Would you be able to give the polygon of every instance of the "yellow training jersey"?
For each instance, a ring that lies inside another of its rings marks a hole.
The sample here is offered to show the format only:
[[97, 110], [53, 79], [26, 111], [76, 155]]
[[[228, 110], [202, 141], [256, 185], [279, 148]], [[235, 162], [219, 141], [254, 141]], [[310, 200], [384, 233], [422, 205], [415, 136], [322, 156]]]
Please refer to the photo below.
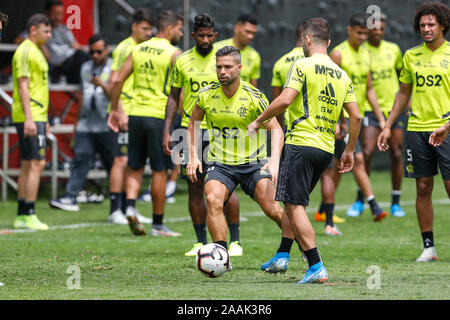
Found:
[[[241, 50], [241, 60], [242, 66], [241, 75], [241, 79], [247, 82], [251, 82], [249, 80], [260, 79], [261, 58], [259, 54], [253, 47], [248, 46]], [[236, 46], [234, 43], [233, 38], [231, 38], [220, 41], [213, 45], [218, 49], [222, 48], [226, 46]]]
[[[363, 45], [358, 48], [356, 52], [347, 40], [346, 40], [334, 48], [332, 51], [338, 51], [341, 55], [341, 63], [340, 67], [346, 72], [352, 81], [358, 107], [362, 117], [364, 117], [365, 107], [368, 102], [366, 97], [368, 76], [370, 69], [370, 55], [368, 49]], [[347, 113], [345, 112], [346, 117], [348, 117]]]
[[312, 55], [314, 56], [298, 60], [292, 66], [289, 72], [285, 86], [285, 88], [291, 88], [297, 90], [299, 93], [292, 104], [288, 108], [290, 122], [287, 126], [286, 138], [285, 143], [289, 144], [314, 147], [330, 153], [334, 153], [335, 138], [335, 129], [344, 103], [356, 102], [356, 99], [351, 80], [345, 71], [335, 64], [327, 55], [319, 54]]
[[41, 50], [30, 40], [26, 39], [16, 50], [13, 57], [12, 62], [13, 88], [12, 121], [16, 123], [22, 123], [26, 120], [23, 110], [18, 88], [18, 79], [24, 77], [29, 79], [29, 84], [28, 86], [32, 119], [36, 122], [48, 122], [49, 93], [48, 84], [48, 64]]
[[265, 130], [260, 129], [255, 137], [249, 138], [247, 128], [248, 124], [255, 120], [268, 106], [269, 102], [263, 93], [247, 82], [241, 81], [239, 88], [232, 98], [228, 98], [223, 92], [220, 84], [213, 84], [201, 90], [196, 105], [205, 112], [206, 121], [210, 140], [208, 158], [209, 161], [218, 162], [229, 165], [238, 165], [263, 160], [267, 158], [266, 136]]
[[133, 103], [129, 114], [133, 116], [141, 116], [152, 117], [161, 119], [165, 119], [165, 110], [170, 90], [170, 77], [172, 69], [171, 62], [172, 56], [178, 49], [170, 43], [168, 39], [155, 37], [137, 45], [132, 52], [134, 85], [133, 92]]
[[[379, 46], [375, 47], [367, 43], [365, 45], [369, 51], [371, 59], [371, 64], [370, 68], [372, 75], [372, 79], [373, 85], [381, 111], [385, 114], [386, 118], [391, 110], [397, 93], [399, 89], [399, 83], [397, 74], [397, 70], [401, 70], [402, 66], [402, 54], [398, 45], [392, 42], [382, 40]], [[372, 108], [366, 99], [365, 111], [372, 111]]]
[[[126, 60], [137, 44], [135, 40], [131, 37], [128, 37], [117, 45], [112, 54], [113, 63], [112, 61], [112, 71], [119, 71]], [[123, 85], [121, 96], [120, 96], [123, 108], [126, 114], [128, 114], [132, 104], [133, 93], [132, 93], [134, 85], [133, 76], [134, 75], [130, 75], [126, 80]], [[110, 109], [109, 105], [108, 112]]]
[[[287, 76], [291, 66], [297, 60], [305, 57], [304, 52], [302, 47], [295, 47], [289, 52], [281, 57], [275, 64], [273, 68], [273, 75], [271, 85], [273, 87], [282, 87], [285, 85]], [[289, 124], [288, 113], [289, 112], [285, 112], [284, 117], [285, 124]]]
[[443, 45], [433, 52], [424, 44], [413, 48], [406, 51], [403, 60], [403, 66], [400, 77], [401, 82], [407, 84], [412, 84], [412, 99], [411, 110], [408, 122], [407, 131], [430, 132], [442, 126], [449, 121], [450, 117], [450, 43], [446, 40]]
[[[174, 67], [172, 77], [172, 86], [178, 88], [184, 88], [183, 115], [181, 125], [183, 127], [187, 127], [200, 90], [210, 84], [219, 83], [216, 71], [216, 56], [215, 58], [216, 49], [214, 48], [208, 55], [204, 57], [198, 53], [197, 49], [194, 47], [177, 57]], [[204, 120], [201, 127], [206, 130], [206, 121]]]

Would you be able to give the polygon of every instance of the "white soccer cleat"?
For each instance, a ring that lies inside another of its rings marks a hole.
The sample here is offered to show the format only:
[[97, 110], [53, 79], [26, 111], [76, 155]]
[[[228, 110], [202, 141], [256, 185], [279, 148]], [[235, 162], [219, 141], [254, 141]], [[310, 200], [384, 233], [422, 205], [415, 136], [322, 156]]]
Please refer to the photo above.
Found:
[[430, 248], [425, 248], [421, 255], [416, 260], [416, 262], [425, 262], [436, 261], [438, 260], [437, 255], [435, 248], [436, 247], [428, 247]]
[[119, 209], [117, 210], [116, 210], [108, 216], [107, 222], [115, 224], [123, 225], [127, 225], [128, 224], [128, 220], [127, 219], [120, 209]]
[[329, 236], [341, 236], [343, 235], [342, 232], [340, 232], [336, 226], [333, 226], [327, 225], [325, 229], [325, 234]]
[[139, 221], [141, 223], [146, 224], [150, 224], [152, 223], [152, 219], [144, 216], [142, 215], [136, 210], [135, 215]]
[[240, 241], [236, 241], [231, 243], [230, 244], [228, 248], [228, 252], [229, 256], [242, 256], [243, 254], [243, 249], [239, 242]]

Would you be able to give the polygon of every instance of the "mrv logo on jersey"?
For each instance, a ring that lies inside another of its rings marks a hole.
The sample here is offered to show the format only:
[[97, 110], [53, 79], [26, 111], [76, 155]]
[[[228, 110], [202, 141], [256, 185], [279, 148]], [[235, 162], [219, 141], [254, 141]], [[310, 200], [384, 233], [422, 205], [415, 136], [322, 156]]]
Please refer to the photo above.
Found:
[[316, 63], [315, 68], [315, 73], [318, 74], [328, 75], [333, 78], [340, 79], [341, 79], [342, 75], [342, 71], [335, 69], [322, 65], [317, 65]]

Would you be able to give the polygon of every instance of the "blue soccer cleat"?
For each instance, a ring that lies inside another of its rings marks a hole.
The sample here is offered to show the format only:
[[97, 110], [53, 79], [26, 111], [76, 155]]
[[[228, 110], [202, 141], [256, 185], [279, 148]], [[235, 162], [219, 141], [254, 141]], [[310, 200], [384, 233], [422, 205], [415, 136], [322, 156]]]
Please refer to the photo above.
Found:
[[364, 204], [360, 201], [356, 201], [347, 211], [347, 216], [354, 217], [359, 217], [362, 213], [364, 209]]
[[405, 212], [404, 211], [399, 204], [393, 204], [391, 207], [391, 212], [392, 216], [397, 217], [403, 217], [405, 216]]
[[270, 273], [284, 273], [286, 272], [288, 268], [289, 258], [289, 253], [287, 252], [277, 252], [274, 257], [273, 257], [267, 262], [261, 265], [261, 270]]
[[327, 281], [328, 281], [328, 273], [322, 262], [319, 262], [309, 268], [306, 273], [302, 280], [298, 281], [297, 284], [306, 284], [323, 283]]

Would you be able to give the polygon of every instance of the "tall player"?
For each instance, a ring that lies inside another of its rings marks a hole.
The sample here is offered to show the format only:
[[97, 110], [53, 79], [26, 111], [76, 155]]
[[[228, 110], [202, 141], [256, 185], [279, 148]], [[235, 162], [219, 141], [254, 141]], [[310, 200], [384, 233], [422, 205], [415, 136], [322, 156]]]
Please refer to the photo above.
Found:
[[[370, 104], [376, 116], [379, 121], [380, 127], [384, 127], [385, 121], [380, 110], [375, 91], [372, 84], [372, 78], [370, 70], [370, 56], [367, 48], [362, 44], [367, 40], [368, 32], [366, 17], [364, 14], [357, 13], [351, 17], [349, 26], [347, 28], [348, 34], [348, 38], [332, 50], [330, 54], [331, 59], [338, 65], [345, 70], [352, 80], [359, 110], [363, 117], [366, 103]], [[346, 215], [356, 217], [362, 213], [364, 206], [364, 197], [366, 197], [371, 209], [374, 221], [380, 221], [387, 216], [386, 212], [382, 210], [376, 201], [369, 178], [365, 169], [364, 160], [360, 143], [358, 140], [355, 152], [355, 162], [353, 170], [354, 176], [360, 188], [356, 202], [348, 210]], [[347, 115], [344, 116], [348, 119]]]
[[[212, 45], [217, 36], [214, 26], [214, 19], [207, 14], [203, 13], [195, 17], [192, 36], [196, 43], [195, 47], [181, 54], [176, 60], [173, 72], [171, 93], [166, 108], [166, 116], [164, 129], [163, 146], [165, 153], [171, 154], [170, 146], [171, 142], [170, 130], [176, 114], [180, 99], [182, 89], [184, 89], [182, 128], [186, 130], [200, 90], [211, 84], [218, 84], [217, 74], [215, 70], [216, 60], [216, 48]], [[206, 217], [207, 211], [203, 194], [204, 174], [194, 183], [188, 179], [188, 190], [189, 196], [188, 205], [197, 240], [192, 249], [185, 253], [186, 257], [195, 255], [200, 247], [207, 243]], [[231, 256], [241, 256], [243, 252], [239, 237], [239, 225], [229, 223], [230, 235], [230, 242], [228, 250]], [[235, 192], [233, 192], [224, 209], [228, 216], [229, 211], [232, 216], [239, 216], [239, 203]], [[209, 143], [206, 122], [204, 120], [201, 127], [202, 155]], [[182, 154], [182, 171], [185, 176], [188, 157], [188, 154]], [[187, 147], [187, 141], [181, 142]]]
[[45, 166], [46, 144], [46, 138], [49, 129], [48, 122], [49, 93], [48, 84], [48, 64], [40, 48], [48, 42], [51, 36], [51, 27], [49, 19], [44, 14], [34, 14], [27, 22], [28, 37], [15, 51], [12, 62], [13, 86], [12, 120], [17, 130], [19, 141], [21, 160], [21, 164], [18, 182], [18, 215], [14, 223], [14, 228], [26, 228], [36, 230], [47, 230], [48, 226], [40, 221], [35, 214], [35, 202], [37, 197], [40, 181], [41, 173]]
[[[129, 76], [124, 83], [118, 106], [118, 111], [110, 112], [110, 118], [117, 117], [122, 120], [121, 124], [123, 128], [115, 127], [109, 122], [112, 126], [113, 131], [118, 132], [118, 145], [119, 149], [113, 163], [110, 174], [110, 214], [108, 218], [108, 222], [119, 224], [127, 224], [128, 222], [125, 217], [126, 205], [126, 171], [128, 159], [128, 129], [126, 125], [129, 112], [132, 105], [134, 82], [133, 76]], [[120, 70], [127, 58], [136, 46], [151, 37], [154, 24], [153, 19], [149, 11], [145, 8], [139, 8], [134, 13], [132, 18], [131, 35], [117, 45], [116, 49], [112, 52], [113, 61], [109, 84], [110, 90], [118, 77]], [[141, 223], [149, 223], [148, 218], [140, 216]]]
[[[149, 158], [152, 171], [152, 196], [153, 214], [151, 235], [160, 236], [177, 236], [181, 234], [172, 231], [163, 223], [167, 170], [172, 167], [171, 157], [165, 154], [162, 147], [162, 139], [166, 105], [170, 88], [168, 85], [173, 64], [175, 60], [182, 52], [174, 46], [182, 37], [183, 17], [171, 11], [163, 11], [158, 17], [156, 22], [157, 32], [154, 37], [136, 46], [123, 65], [118, 77], [114, 82], [111, 98], [111, 111], [118, 110], [118, 102], [126, 79], [133, 73], [134, 81], [133, 102], [129, 114], [129, 148], [127, 186], [126, 215], [132, 232], [136, 235], [146, 235], [145, 229], [139, 220], [139, 213], [136, 208], [136, 201], [141, 186], [142, 178], [147, 158]], [[113, 121], [113, 125], [119, 125], [116, 117]]]
[[[386, 24], [386, 16], [382, 14], [380, 20], [380, 27], [369, 30], [368, 40], [365, 45], [369, 51], [371, 59], [371, 70], [373, 87], [376, 93], [379, 104], [384, 117], [387, 118], [391, 110], [396, 95], [399, 89], [398, 75], [400, 74], [402, 63], [402, 54], [398, 45], [383, 39], [385, 34]], [[403, 131], [406, 124], [406, 113], [404, 112], [396, 121], [392, 127], [390, 140], [389, 142], [390, 146], [392, 193], [391, 214], [395, 217], [403, 217], [405, 214], [399, 203], [401, 194], [401, 184], [403, 172], [402, 167], [402, 159]], [[361, 132], [361, 141], [365, 162], [365, 170], [370, 177], [371, 165], [371, 161], [375, 151], [377, 137], [382, 129], [379, 124], [378, 120], [371, 108], [369, 104], [366, 104], [365, 115], [363, 121], [363, 126]]]
[[[277, 187], [276, 200], [281, 201], [285, 204], [285, 210], [295, 234], [308, 261], [309, 268], [298, 284], [315, 283], [322, 283], [328, 280], [328, 273], [323, 264], [316, 246], [315, 233], [306, 213], [306, 208], [309, 203], [309, 197], [321, 175], [332, 159], [334, 150], [336, 124], [344, 107], [350, 118], [350, 134], [346, 148], [341, 158], [340, 172], [346, 172], [352, 169], [354, 160], [353, 154], [360, 128], [361, 118], [356, 101], [351, 80], [347, 74], [333, 62], [327, 54], [327, 49], [330, 43], [330, 34], [328, 22], [321, 18], [314, 18], [304, 21], [303, 26], [305, 59], [297, 60], [290, 70], [286, 84], [282, 92], [258, 118], [247, 127], [250, 132], [258, 129], [264, 121], [282, 113], [287, 109], [289, 113], [289, 126], [290, 130], [287, 134], [280, 167], [280, 172]], [[334, 99], [316, 99], [323, 95], [324, 88], [333, 88]], [[329, 71], [325, 73], [319, 71], [323, 68]]]
[[391, 113], [388, 118], [385, 127], [378, 137], [377, 143], [379, 150], [386, 151], [389, 147], [388, 142], [393, 124], [403, 111], [412, 95], [412, 101], [406, 134], [406, 150], [404, 162], [405, 177], [415, 178], [417, 194], [416, 203], [416, 210], [424, 248], [423, 252], [415, 261], [422, 262], [437, 260], [437, 253], [434, 245], [433, 222], [434, 214], [432, 200], [432, 194], [434, 183], [434, 177], [438, 172], [437, 167], [439, 167], [446, 191], [450, 198], [450, 139], [448, 135], [448, 130], [450, 118], [450, 43], [443, 38], [448, 33], [450, 26], [450, 10], [448, 6], [437, 2], [425, 2], [418, 7], [414, 17], [414, 30], [422, 36], [424, 43], [408, 50], [405, 54], [403, 60], [403, 66], [400, 77], [400, 89], [395, 99]]

